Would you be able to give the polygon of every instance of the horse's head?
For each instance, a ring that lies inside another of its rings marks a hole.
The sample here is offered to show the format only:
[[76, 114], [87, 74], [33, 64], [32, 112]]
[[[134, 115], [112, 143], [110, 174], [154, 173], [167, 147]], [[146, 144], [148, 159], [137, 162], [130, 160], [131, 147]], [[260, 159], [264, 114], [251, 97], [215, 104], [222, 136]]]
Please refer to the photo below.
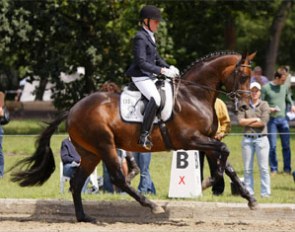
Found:
[[244, 55], [238, 60], [232, 73], [230, 76], [232, 78], [226, 78], [226, 80], [224, 83], [228, 93], [228, 97], [234, 101], [235, 105], [235, 111], [239, 110], [237, 109], [244, 110], [248, 109], [250, 92], [249, 87], [251, 76], [251, 62], [255, 56], [256, 52], [249, 55]]
[[[209, 101], [213, 101], [219, 93], [224, 93], [235, 102], [235, 110], [248, 108], [250, 92], [249, 87], [251, 75], [251, 60], [255, 57], [256, 53], [251, 53], [253, 54], [243, 56], [240, 54], [233, 52], [218, 52], [216, 53], [212, 53], [194, 62], [184, 73], [181, 78], [181, 82], [185, 84], [180, 88], [180, 92], [186, 93], [183, 95], [186, 96], [188, 92], [193, 94], [198, 99], [205, 99]], [[225, 87], [225, 93], [222, 88], [222, 87]]]

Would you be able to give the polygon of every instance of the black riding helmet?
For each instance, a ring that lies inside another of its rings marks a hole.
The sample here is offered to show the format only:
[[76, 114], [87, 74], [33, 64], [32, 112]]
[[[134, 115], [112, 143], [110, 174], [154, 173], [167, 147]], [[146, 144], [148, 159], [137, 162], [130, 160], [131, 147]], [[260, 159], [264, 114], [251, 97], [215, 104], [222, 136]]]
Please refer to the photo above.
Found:
[[[146, 25], [149, 29], [150, 31], [150, 19], [156, 20], [158, 21], [162, 21], [161, 12], [158, 8], [152, 5], [147, 5], [143, 7], [140, 12], [140, 21]], [[146, 24], [144, 21], [144, 19], [148, 19], [148, 23]]]
[[140, 17], [141, 21], [142, 21], [147, 18], [147, 19], [151, 19], [155, 20], [162, 21], [161, 12], [158, 8], [152, 5], [146, 5], [148, 6], [144, 6], [141, 10], [140, 13]]

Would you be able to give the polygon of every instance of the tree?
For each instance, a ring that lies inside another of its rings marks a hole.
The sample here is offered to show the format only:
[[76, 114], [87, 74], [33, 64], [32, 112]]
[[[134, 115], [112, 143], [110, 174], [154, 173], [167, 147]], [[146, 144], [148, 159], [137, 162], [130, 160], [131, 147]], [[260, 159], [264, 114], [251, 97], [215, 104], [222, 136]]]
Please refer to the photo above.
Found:
[[23, 56], [23, 49], [22, 44], [30, 40], [29, 36], [29, 32], [33, 30], [26, 19], [28, 12], [22, 8], [16, 7], [13, 1], [6, 0], [2, 0], [0, 3], [0, 45], [0, 80], [1, 90], [14, 89], [18, 87], [18, 76], [22, 75], [27, 72], [25, 65], [26, 56]]
[[[248, 0], [240, 1], [168, 1], [158, 1], [154, 0], [144, 1], [131, 0], [127, 1], [116, 0], [106, 1], [72, 1], [66, 0], [44, 1], [37, 1], [33, 3], [29, 1], [18, 1], [2, 0], [0, 12], [0, 59], [0, 80], [6, 83], [7, 88], [12, 89], [17, 87], [17, 77], [22, 78], [29, 75], [34, 79], [39, 79], [41, 84], [37, 94], [37, 99], [41, 99], [47, 81], [54, 82], [54, 104], [59, 108], [69, 108], [80, 99], [99, 88], [100, 84], [110, 79], [120, 84], [127, 84], [130, 80], [124, 73], [132, 58], [132, 38], [137, 30], [138, 17], [141, 7], [146, 4], [154, 4], [162, 10], [165, 21], [161, 25], [160, 30], [157, 34], [157, 42], [160, 53], [169, 63], [177, 66], [182, 70], [195, 60], [209, 53], [219, 50], [235, 50], [241, 52], [250, 52], [259, 50], [254, 62], [260, 65], [264, 63], [268, 49], [267, 44], [269, 36], [269, 29], [272, 24], [274, 12], [278, 12], [279, 6], [286, 5], [291, 1], [272, 0], [266, 2]], [[281, 52], [277, 62], [288, 63], [295, 68], [295, 49], [291, 41], [295, 39], [294, 29], [295, 12], [286, 10], [286, 19], [282, 22], [285, 26], [282, 32], [283, 36], [278, 44]], [[72, 73], [80, 66], [85, 67], [86, 72], [82, 79], [69, 84], [63, 83], [60, 79], [60, 72]], [[7, 78], [8, 74], [15, 78]], [[273, 51], [270, 56], [274, 55]]]
[[270, 34], [269, 38], [268, 48], [266, 52], [265, 68], [265, 72], [266, 76], [273, 78], [273, 75], [275, 68], [277, 58], [281, 35], [288, 15], [293, 5], [294, 1], [292, 0], [284, 0], [286, 1], [282, 1], [277, 13], [273, 19], [273, 21], [270, 30]]

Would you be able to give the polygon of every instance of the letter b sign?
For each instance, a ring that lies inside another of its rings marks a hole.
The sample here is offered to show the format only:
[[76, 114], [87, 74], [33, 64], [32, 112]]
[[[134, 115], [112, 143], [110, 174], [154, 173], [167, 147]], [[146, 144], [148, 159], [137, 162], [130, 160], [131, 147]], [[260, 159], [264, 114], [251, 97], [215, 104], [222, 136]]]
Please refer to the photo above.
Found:
[[188, 161], [188, 153], [183, 151], [179, 151], [181, 152], [177, 152], [176, 163], [176, 168], [179, 169], [183, 169], [187, 168], [189, 164]]

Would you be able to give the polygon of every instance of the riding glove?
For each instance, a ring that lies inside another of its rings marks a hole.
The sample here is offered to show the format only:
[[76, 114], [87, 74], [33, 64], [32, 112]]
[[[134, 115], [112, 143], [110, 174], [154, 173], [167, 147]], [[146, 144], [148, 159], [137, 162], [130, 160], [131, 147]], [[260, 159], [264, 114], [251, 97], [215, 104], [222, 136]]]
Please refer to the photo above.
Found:
[[170, 66], [169, 70], [168, 68], [162, 68], [162, 74], [168, 77], [173, 78], [177, 77], [179, 75], [179, 71], [177, 72], [178, 69], [176, 70]]
[[172, 65], [168, 68], [171, 70], [173, 70], [173, 71], [177, 77], [178, 75], [179, 77], [180, 73], [179, 69]]

